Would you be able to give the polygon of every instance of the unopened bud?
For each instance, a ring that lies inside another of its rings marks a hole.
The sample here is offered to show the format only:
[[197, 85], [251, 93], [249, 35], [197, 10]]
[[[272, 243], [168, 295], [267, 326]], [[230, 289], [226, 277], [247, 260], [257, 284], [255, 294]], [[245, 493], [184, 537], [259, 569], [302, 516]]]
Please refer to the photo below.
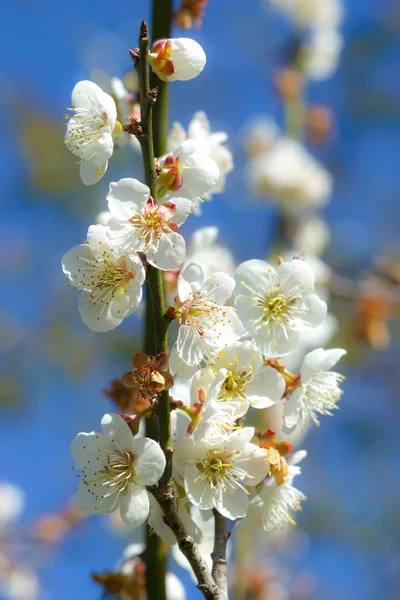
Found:
[[154, 44], [153, 52], [149, 54], [149, 59], [152, 69], [162, 81], [174, 81], [179, 80], [184, 81], [192, 79], [201, 73], [206, 63], [206, 56], [201, 46], [195, 41], [189, 38], [172, 38], [174, 39], [160, 40]]

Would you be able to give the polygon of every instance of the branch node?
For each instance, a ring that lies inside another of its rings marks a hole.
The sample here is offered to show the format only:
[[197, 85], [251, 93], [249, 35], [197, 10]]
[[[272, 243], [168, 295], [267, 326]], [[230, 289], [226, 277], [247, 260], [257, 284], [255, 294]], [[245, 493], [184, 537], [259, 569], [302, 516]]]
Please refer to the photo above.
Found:
[[139, 62], [139, 50], [140, 49], [136, 48], [133, 50], [129, 49], [129, 52], [132, 60], [135, 66], [137, 66]]
[[154, 104], [156, 101], [157, 96], [159, 89], [157, 86], [150, 91], [148, 95], [148, 99], [151, 104]]

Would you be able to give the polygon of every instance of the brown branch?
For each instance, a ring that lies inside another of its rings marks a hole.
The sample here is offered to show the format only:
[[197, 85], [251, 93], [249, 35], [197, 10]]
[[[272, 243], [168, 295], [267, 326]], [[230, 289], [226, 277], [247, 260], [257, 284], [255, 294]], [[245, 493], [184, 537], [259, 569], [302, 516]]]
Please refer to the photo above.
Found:
[[190, 535], [186, 531], [184, 526], [177, 513], [175, 503], [173, 488], [171, 484], [167, 484], [159, 487], [155, 486], [148, 487], [148, 489], [153, 495], [159, 504], [164, 515], [164, 521], [170, 528], [176, 537], [179, 548], [185, 556], [190, 564], [197, 579], [198, 583], [197, 587], [201, 592], [206, 600], [224, 600], [228, 597], [221, 595], [197, 546]]
[[224, 517], [214, 508], [213, 512], [215, 520], [215, 532], [213, 552], [211, 556], [213, 561], [212, 576], [219, 589], [220, 596], [220, 600], [229, 600], [228, 595], [227, 568], [226, 547], [230, 534], [228, 530], [228, 520]]

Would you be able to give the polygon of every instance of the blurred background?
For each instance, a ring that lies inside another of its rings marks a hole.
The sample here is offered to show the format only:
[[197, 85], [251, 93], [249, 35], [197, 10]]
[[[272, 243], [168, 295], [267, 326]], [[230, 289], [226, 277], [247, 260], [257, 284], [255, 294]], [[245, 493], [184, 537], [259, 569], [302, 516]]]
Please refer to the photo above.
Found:
[[[91, 573], [112, 569], [130, 539], [104, 518], [82, 519], [69, 502], [76, 485], [68, 445], [78, 431], [97, 429], [103, 414], [114, 407], [103, 391], [129, 367], [130, 356], [140, 349], [142, 328], [140, 315], [132, 316], [110, 334], [94, 334], [79, 321], [76, 295], [68, 288], [59, 263], [64, 252], [84, 239], [89, 224], [104, 209], [108, 183], [125, 176], [141, 176], [140, 156], [129, 146], [117, 149], [104, 180], [88, 188], [82, 185], [74, 161], [64, 147], [64, 114], [75, 82], [92, 77], [94, 72], [121, 77], [131, 66], [128, 49], [135, 47], [140, 20], [150, 16], [150, 2], [69, 2], [66, 6], [46, 0], [16, 0], [3, 6], [1, 48], [0, 174], [3, 203], [0, 224], [0, 274], [3, 292], [0, 301], [0, 477], [5, 495], [3, 511], [0, 485], [0, 571], [4, 580], [1, 599], [100, 599], [103, 590], [89, 579]], [[247, 595], [251, 599], [395, 600], [400, 598], [400, 481], [397, 464], [400, 414], [397, 317], [400, 270], [399, 220], [400, 92], [400, 7], [396, 0], [345, 0], [340, 30], [344, 40], [338, 66], [328, 78], [309, 78], [302, 93], [310, 107], [324, 107], [306, 130], [307, 148], [334, 178], [333, 193], [317, 209], [330, 231], [316, 252], [330, 269], [326, 289], [338, 326], [328, 345], [348, 348], [348, 355], [339, 369], [346, 377], [340, 411], [309, 432], [303, 446], [309, 451], [298, 486], [309, 497], [293, 535], [284, 545], [272, 544], [264, 566], [265, 595]], [[237, 263], [254, 257], [267, 258], [279, 245], [277, 241], [291, 238], [294, 215], [264, 193], [254, 178], [254, 156], [270, 144], [271, 119], [281, 131], [287, 126], [293, 83], [285, 69], [296, 59], [302, 34], [271, 1], [209, 0], [200, 28], [186, 32], [176, 27], [173, 35], [193, 37], [203, 45], [209, 62], [201, 76], [190, 82], [170, 85], [170, 119], [180, 121], [186, 129], [195, 111], [206, 111], [213, 131], [227, 131], [235, 167], [228, 175], [224, 193], [202, 206], [202, 216], [192, 216], [182, 230], [188, 240], [197, 228], [218, 225], [219, 242], [231, 250]], [[185, 570], [171, 562], [171, 568], [188, 587], [187, 598], [200, 598]], [[26, 500], [19, 511], [20, 496], [10, 503], [15, 509], [14, 521], [5, 483], [19, 486]], [[310, 241], [319, 236], [314, 230], [302, 238]], [[9, 573], [21, 569], [11, 587]]]

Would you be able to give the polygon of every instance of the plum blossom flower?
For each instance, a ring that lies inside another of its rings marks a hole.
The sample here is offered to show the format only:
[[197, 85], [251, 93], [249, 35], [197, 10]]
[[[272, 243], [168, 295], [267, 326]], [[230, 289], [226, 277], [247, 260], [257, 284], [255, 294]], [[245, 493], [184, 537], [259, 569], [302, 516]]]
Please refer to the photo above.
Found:
[[82, 181], [86, 185], [97, 183], [104, 175], [113, 152], [113, 137], [114, 129], [118, 134], [122, 129], [117, 119], [117, 112], [115, 103], [112, 97], [103, 92], [101, 88], [91, 81], [81, 81], [76, 84], [72, 93], [72, 105], [69, 109], [72, 113], [66, 128], [65, 143], [69, 151], [77, 157]]
[[284, 13], [296, 24], [304, 28], [323, 27], [337, 27], [341, 22], [343, 10], [341, 0], [268, 0], [271, 4], [275, 6]]
[[198, 365], [206, 357], [211, 353], [221, 349], [242, 335], [243, 327], [234, 309], [223, 305], [231, 296], [234, 286], [234, 279], [223, 273], [217, 273], [206, 279], [201, 267], [195, 263], [188, 263], [178, 277], [178, 293], [177, 306], [180, 326], [176, 346], [177, 353], [182, 360], [190, 366]]
[[235, 294], [236, 298], [235, 302], [238, 313], [244, 326], [252, 336], [254, 343], [264, 356], [271, 357], [285, 356], [298, 345], [300, 331], [319, 325], [325, 317], [327, 310], [326, 304], [314, 292], [314, 276], [310, 267], [302, 260], [295, 259], [290, 262], [281, 263], [276, 270], [266, 262], [259, 260], [252, 260], [242, 263], [237, 269], [235, 275], [236, 285]]
[[303, 71], [308, 79], [319, 81], [325, 80], [332, 76], [337, 67], [343, 45], [343, 37], [335, 28], [316, 28], [312, 33], [307, 41], [301, 49], [300, 59]]
[[142, 297], [142, 285], [145, 279], [145, 274], [143, 266], [137, 254], [125, 252], [111, 240], [108, 227], [100, 225], [91, 225], [88, 231], [86, 243], [74, 247], [63, 256], [62, 263], [63, 271], [69, 279], [74, 289], [82, 290], [79, 300], [79, 311], [83, 322], [94, 331], [104, 332], [113, 329], [137, 309]]
[[157, 484], [165, 468], [165, 457], [159, 445], [149, 438], [133, 436], [131, 431], [122, 417], [115, 414], [106, 414], [101, 421], [103, 433], [92, 432], [78, 434], [71, 444], [71, 452], [77, 467], [81, 469], [80, 480], [77, 490], [77, 503], [80, 508], [94, 514], [109, 513], [119, 508], [122, 520], [128, 525], [138, 526], [145, 521], [149, 513], [149, 500], [145, 486]]
[[174, 455], [175, 467], [183, 478], [186, 493], [193, 504], [203, 510], [208, 510], [215, 507], [222, 515], [230, 519], [237, 519], [246, 515], [249, 504], [249, 492], [247, 487], [254, 487], [265, 478], [269, 470], [269, 464], [266, 459], [264, 451], [250, 442], [254, 434], [254, 429], [249, 427], [234, 432], [226, 439], [215, 440], [214, 445], [203, 441], [195, 444], [192, 439], [182, 440], [176, 444]]
[[111, 236], [122, 250], [129, 252], [144, 252], [149, 263], [162, 270], [176, 269], [182, 264], [185, 257], [186, 249], [184, 238], [177, 232], [178, 228], [186, 219], [191, 212], [192, 202], [186, 198], [177, 198], [163, 202], [159, 204], [151, 197], [149, 188], [135, 179], [125, 178], [115, 183], [111, 183], [109, 192], [107, 196], [109, 210], [113, 217], [108, 224], [111, 230]]
[[293, 392], [286, 404], [284, 415], [285, 430], [291, 430], [301, 423], [305, 425], [312, 421], [319, 425], [317, 414], [332, 415], [331, 411], [338, 408], [337, 403], [343, 393], [338, 384], [345, 378], [338, 373], [329, 370], [347, 353], [344, 349], [339, 348], [328, 350], [317, 348], [305, 356], [300, 370], [301, 380], [301, 386]]
[[211, 133], [210, 126], [207, 116], [204, 112], [198, 111], [193, 117], [189, 125], [187, 134], [180, 122], [175, 122], [169, 134], [167, 147], [169, 152], [175, 151], [185, 140], [189, 139], [197, 141], [201, 146], [205, 154], [211, 157], [217, 165], [220, 171], [220, 177], [216, 184], [210, 191], [212, 193], [221, 193], [224, 189], [227, 174], [233, 170], [233, 159], [232, 154], [225, 144], [228, 139], [227, 133], [223, 132], [219, 132]]
[[268, 408], [280, 400], [285, 390], [285, 382], [283, 377], [277, 370], [265, 366], [259, 351], [251, 342], [234, 342], [215, 356], [210, 365], [204, 368], [193, 377], [191, 390], [192, 400], [198, 396], [200, 389], [205, 396], [207, 402], [212, 400], [232, 407], [236, 418], [244, 415], [248, 410], [250, 405], [256, 408]]
[[304, 451], [298, 451], [288, 460], [288, 479], [278, 486], [273, 476], [264, 482], [261, 492], [252, 500], [252, 508], [255, 508], [261, 515], [264, 531], [268, 534], [273, 533], [278, 527], [282, 527], [285, 523], [289, 522], [294, 525], [296, 524], [289, 511], [297, 511], [301, 510], [301, 502], [305, 501], [306, 497], [303, 493], [293, 486], [294, 477], [301, 473], [301, 469], [297, 465], [308, 454]]
[[149, 59], [152, 69], [162, 81], [174, 81], [178, 80], [185, 81], [195, 78], [201, 73], [206, 63], [206, 56], [203, 49], [196, 41], [189, 38], [173, 38], [160, 40], [154, 44], [152, 53], [149, 54]]
[[259, 155], [250, 162], [248, 170], [248, 176], [249, 182], [255, 196], [267, 196], [274, 200], [287, 214], [297, 214], [303, 210], [323, 206], [327, 202], [332, 190], [332, 177], [316, 159], [308, 152], [304, 146], [294, 139], [281, 137], [265, 152]]
[[169, 199], [176, 197], [188, 198], [192, 201], [202, 196], [211, 190], [217, 183], [220, 177], [220, 171], [215, 161], [203, 151], [202, 146], [194, 140], [186, 140], [172, 153], [168, 154], [161, 162], [161, 172], [158, 179], [159, 191], [159, 197], [163, 197], [167, 194]]

